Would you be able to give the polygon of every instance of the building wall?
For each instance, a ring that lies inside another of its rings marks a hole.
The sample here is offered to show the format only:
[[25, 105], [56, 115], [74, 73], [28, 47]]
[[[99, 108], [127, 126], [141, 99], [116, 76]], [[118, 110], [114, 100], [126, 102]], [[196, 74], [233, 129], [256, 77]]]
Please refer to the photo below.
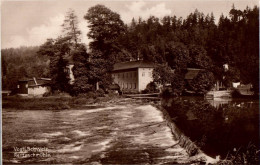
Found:
[[141, 91], [145, 89], [148, 83], [152, 82], [153, 80], [152, 74], [153, 70], [153, 68], [138, 68], [138, 91]]
[[126, 90], [137, 91], [138, 89], [138, 73], [136, 69], [135, 70], [125, 71], [120, 71], [113, 73], [112, 74], [112, 78], [114, 79], [114, 83], [119, 85], [121, 90]]
[[72, 69], [72, 68], [75, 66], [71, 64], [67, 66], [68, 71], [67, 69], [67, 71], [69, 76], [70, 81], [68, 82], [71, 84], [73, 84], [75, 80]]
[[42, 95], [50, 90], [49, 89], [47, 86], [42, 87], [44, 86], [36, 86], [34, 87], [29, 87], [28, 90], [28, 94], [31, 95], [35, 95], [33, 96], [38, 95]]
[[19, 82], [17, 86], [17, 90], [19, 94], [28, 94], [28, 82], [24, 81], [20, 82]]

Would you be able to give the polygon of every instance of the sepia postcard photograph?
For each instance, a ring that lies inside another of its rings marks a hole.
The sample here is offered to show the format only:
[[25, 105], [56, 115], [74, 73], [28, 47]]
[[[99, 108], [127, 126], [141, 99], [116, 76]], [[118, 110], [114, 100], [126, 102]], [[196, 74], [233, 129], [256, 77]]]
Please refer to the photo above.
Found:
[[93, 165], [110, 164], [130, 165], [135, 164], [185, 164], [228, 165], [247, 164], [258, 165], [260, 156], [259, 115], [259, 0], [100, 0], [1, 0], [1, 97], [1, 164], [89, 164]]

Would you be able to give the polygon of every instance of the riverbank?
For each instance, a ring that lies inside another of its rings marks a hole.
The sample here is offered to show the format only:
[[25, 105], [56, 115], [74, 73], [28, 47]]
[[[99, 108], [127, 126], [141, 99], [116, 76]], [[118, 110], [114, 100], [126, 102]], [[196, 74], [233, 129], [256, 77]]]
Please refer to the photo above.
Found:
[[107, 103], [116, 102], [116, 101], [121, 99], [122, 97], [114, 95], [110, 95], [112, 96], [100, 97], [91, 97], [83, 96], [79, 97], [61, 96], [38, 97], [29, 97], [15, 96], [3, 97], [2, 101], [2, 105], [3, 109], [7, 109], [26, 110], [54, 110], [75, 109], [83, 109], [87, 108], [87, 106], [95, 105], [99, 105], [99, 106], [103, 105]]

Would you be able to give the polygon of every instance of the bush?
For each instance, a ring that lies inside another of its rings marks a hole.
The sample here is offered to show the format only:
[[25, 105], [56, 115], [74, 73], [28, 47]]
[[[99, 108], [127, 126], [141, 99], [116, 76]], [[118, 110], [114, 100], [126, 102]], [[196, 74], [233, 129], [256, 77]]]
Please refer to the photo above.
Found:
[[167, 87], [163, 89], [161, 95], [163, 97], [169, 97], [173, 96], [173, 92], [171, 87]]
[[260, 150], [254, 145], [250, 143], [249, 143], [247, 147], [243, 147], [238, 149], [239, 150], [234, 149], [227, 157], [226, 159], [219, 162], [218, 161], [218, 165], [225, 165], [242, 164], [259, 164], [259, 152]]
[[90, 91], [90, 92], [85, 93], [87, 94], [80, 94], [83, 95], [87, 98], [92, 98], [96, 99], [97, 98], [97, 94], [95, 92]]
[[83, 97], [76, 97], [73, 101], [74, 104], [86, 104], [88, 102], [89, 98]]
[[235, 98], [236, 97], [241, 97], [241, 94], [238, 89], [233, 89], [231, 95], [233, 95], [231, 96]]
[[160, 92], [155, 82], [151, 82], [147, 84], [146, 89], [141, 92], [143, 93], [156, 93]]
[[141, 93], [136, 90], [133, 90], [125, 89], [123, 90], [123, 94], [138, 94]]
[[102, 89], [98, 89], [96, 92], [97, 97], [104, 97], [105, 93], [106, 92]]
[[200, 71], [200, 72], [194, 79], [189, 82], [188, 83], [188, 88], [190, 88], [190, 90], [194, 91], [198, 94], [204, 94], [210, 90], [214, 85], [214, 76], [212, 72], [206, 71]]

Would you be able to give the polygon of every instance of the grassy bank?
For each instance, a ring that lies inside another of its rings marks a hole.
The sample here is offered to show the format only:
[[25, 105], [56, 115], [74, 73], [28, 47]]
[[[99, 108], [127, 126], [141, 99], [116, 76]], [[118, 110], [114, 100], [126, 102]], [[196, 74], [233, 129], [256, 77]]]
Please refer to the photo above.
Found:
[[119, 96], [111, 95], [110, 96], [100, 97], [90, 97], [86, 96], [74, 97], [52, 96], [48, 97], [38, 97], [40, 98], [32, 97], [25, 97], [17, 96], [3, 97], [2, 101], [2, 105], [3, 109], [16, 109], [37, 110], [52, 110], [73, 109], [79, 109], [86, 108], [86, 105], [94, 105], [101, 104], [114, 100], [121, 98]]

